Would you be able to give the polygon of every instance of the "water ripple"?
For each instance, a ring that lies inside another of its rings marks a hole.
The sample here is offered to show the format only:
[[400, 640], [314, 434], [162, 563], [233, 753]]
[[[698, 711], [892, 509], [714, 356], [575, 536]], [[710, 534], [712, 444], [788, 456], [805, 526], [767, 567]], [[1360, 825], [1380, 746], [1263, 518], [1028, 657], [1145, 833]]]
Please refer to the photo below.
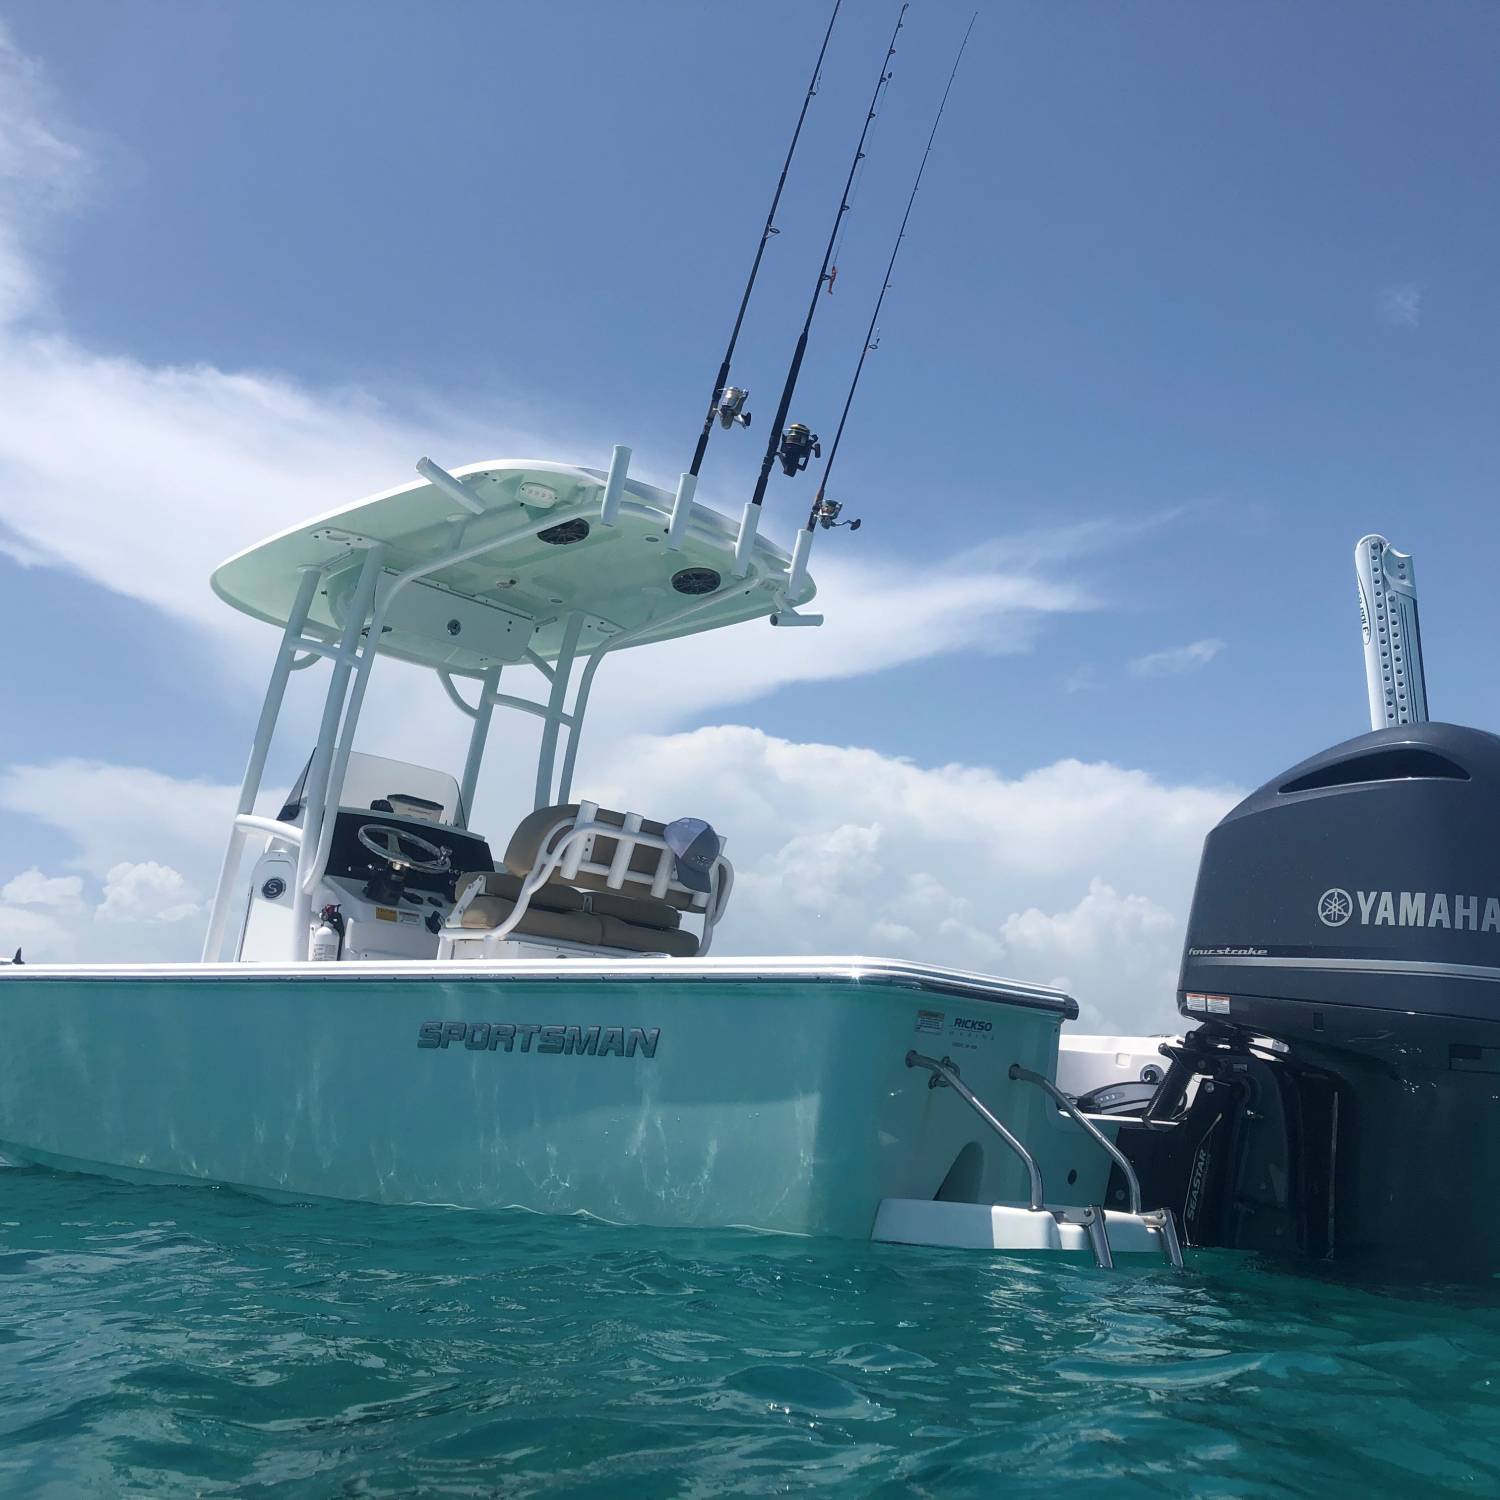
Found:
[[126, 1185], [28, 1170], [0, 1171], [0, 1491], [27, 1496], [134, 1493], [156, 1496], [699, 1496], [800, 1494], [969, 1497], [1054, 1495], [1070, 1480], [1111, 1496], [1500, 1495], [1500, 1308], [1495, 1298], [1437, 1288], [1396, 1289], [1285, 1275], [1234, 1256], [1198, 1256], [1184, 1277], [1157, 1270], [1120, 1274], [959, 1253], [723, 1233], [660, 1233], [527, 1215], [264, 1202], [233, 1192]]

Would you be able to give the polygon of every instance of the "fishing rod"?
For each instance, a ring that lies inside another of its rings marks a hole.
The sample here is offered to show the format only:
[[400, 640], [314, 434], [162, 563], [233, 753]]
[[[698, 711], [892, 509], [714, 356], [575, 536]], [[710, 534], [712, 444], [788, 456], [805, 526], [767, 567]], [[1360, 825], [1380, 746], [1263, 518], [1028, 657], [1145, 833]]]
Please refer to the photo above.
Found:
[[744, 511], [736, 544], [735, 571], [742, 577], [748, 568], [749, 555], [758, 527], [772, 465], [779, 460], [785, 473], [790, 476], [804, 470], [811, 459], [821, 453], [817, 437], [801, 422], [783, 430], [804, 357], [820, 293], [830, 281], [829, 266], [844, 216], [849, 210], [851, 189], [864, 155], [864, 146], [882, 94], [891, 77], [890, 64], [910, 1], [901, 5], [850, 167], [803, 327], [799, 336], [772, 426], [754, 492]]
[[752, 416], [743, 410], [749, 391], [728, 385], [731, 363], [768, 240], [779, 233], [774, 221], [810, 103], [817, 92], [823, 60], [843, 0], [835, 0], [830, 18], [780, 175], [720, 368], [716, 377], [707, 414], [697, 444], [689, 472], [696, 479], [700, 471], [716, 418], [726, 430], [737, 424], [747, 428]]
[[932, 148], [959, 66], [977, 17], [977, 11], [971, 18], [959, 48], [930, 131], [887, 266], [884, 282], [876, 300], [863, 345], [804, 530], [799, 534], [789, 581], [790, 590], [799, 584], [815, 527], [821, 524], [824, 529], [846, 524], [853, 531], [861, 525], [859, 518], [845, 523], [838, 520], [843, 505], [826, 499], [826, 491], [852, 404], [868, 355], [878, 347], [877, 324], [885, 296], [891, 286], [891, 278]]

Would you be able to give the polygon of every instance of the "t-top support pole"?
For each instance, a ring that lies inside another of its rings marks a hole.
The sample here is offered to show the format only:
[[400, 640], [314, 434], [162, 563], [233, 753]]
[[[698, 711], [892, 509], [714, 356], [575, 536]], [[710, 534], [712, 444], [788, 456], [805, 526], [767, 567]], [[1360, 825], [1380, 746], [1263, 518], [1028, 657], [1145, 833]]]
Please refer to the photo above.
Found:
[[[335, 741], [344, 712], [351, 674], [357, 662], [363, 678], [377, 649], [372, 639], [360, 649], [361, 635], [370, 619], [377, 583], [380, 578], [385, 551], [382, 545], [368, 548], [348, 610], [331, 674], [316, 744], [305, 785], [302, 837], [298, 852], [298, 870], [293, 894], [292, 957], [296, 962], [306, 958], [311, 925], [312, 892], [320, 872], [320, 848], [334, 758]], [[352, 705], [352, 715], [357, 716], [358, 704]]]
[[[584, 621], [584, 613], [576, 611], [567, 616], [555, 662], [538, 762], [534, 806], [539, 809], [551, 804], [553, 781], [559, 731], [565, 714], [566, 695], [576, 656], [578, 642]], [[578, 731], [575, 723], [570, 729], [570, 739]]]
[[498, 664], [487, 669], [482, 677], [477, 705], [473, 714], [473, 723], [460, 792], [460, 797], [466, 828], [470, 824], [478, 777], [484, 755], [502, 669]]
[[[278, 650], [252, 744], [236, 809], [236, 818], [252, 813], [261, 785], [270, 745], [302, 639], [302, 633], [322, 573], [316, 567], [305, 568]], [[206, 964], [219, 960], [225, 934], [229, 900], [245, 842], [246, 833], [237, 821], [232, 824], [224, 859], [210, 912], [202, 959]]]

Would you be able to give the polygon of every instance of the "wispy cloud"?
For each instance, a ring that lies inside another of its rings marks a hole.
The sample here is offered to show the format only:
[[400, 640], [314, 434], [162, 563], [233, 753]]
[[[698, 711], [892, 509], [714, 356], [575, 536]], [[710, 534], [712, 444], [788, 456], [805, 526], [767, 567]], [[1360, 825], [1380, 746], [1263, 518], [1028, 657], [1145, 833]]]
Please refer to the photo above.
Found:
[[1381, 322], [1392, 327], [1417, 329], [1421, 320], [1423, 291], [1417, 283], [1407, 282], [1385, 286], [1379, 290], [1376, 301], [1376, 312]]
[[1198, 670], [1215, 658], [1225, 647], [1225, 641], [1215, 638], [1209, 638], [1178, 647], [1144, 655], [1129, 661], [1128, 668], [1131, 675], [1141, 677], [1176, 675]]
[[1174, 505], [1133, 517], [1097, 517], [1025, 530], [989, 539], [969, 549], [969, 556], [989, 566], [1002, 566], [1009, 570], [1032, 570], [1059, 563], [1071, 562], [1118, 550], [1124, 546], [1148, 537], [1192, 512], [1194, 506]]
[[54, 92], [38, 64], [17, 50], [4, 23], [0, 21], [0, 325], [42, 310], [48, 300], [26, 243], [55, 214], [77, 199], [89, 175], [86, 158], [79, 144], [53, 129], [52, 121], [60, 116]]

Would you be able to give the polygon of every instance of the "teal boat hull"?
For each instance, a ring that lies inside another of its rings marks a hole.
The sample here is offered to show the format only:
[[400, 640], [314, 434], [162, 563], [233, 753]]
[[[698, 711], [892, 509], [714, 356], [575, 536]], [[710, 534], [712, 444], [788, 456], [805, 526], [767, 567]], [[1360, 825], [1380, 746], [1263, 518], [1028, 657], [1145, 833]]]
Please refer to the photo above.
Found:
[[267, 1193], [587, 1215], [620, 1222], [867, 1237], [882, 1199], [947, 1197], [979, 1202], [1023, 1201], [1027, 1182], [1020, 1163], [959, 1098], [904, 1061], [910, 1049], [953, 1058], [970, 1087], [1022, 1138], [1069, 1201], [1102, 1201], [1106, 1160], [1038, 1091], [1008, 1079], [1012, 1062], [1054, 1076], [1059, 1030], [1073, 1003], [1051, 991], [882, 961], [840, 960], [461, 964], [453, 963], [26, 968], [0, 974], [0, 1151], [15, 1160], [129, 1176], [224, 1184]]

